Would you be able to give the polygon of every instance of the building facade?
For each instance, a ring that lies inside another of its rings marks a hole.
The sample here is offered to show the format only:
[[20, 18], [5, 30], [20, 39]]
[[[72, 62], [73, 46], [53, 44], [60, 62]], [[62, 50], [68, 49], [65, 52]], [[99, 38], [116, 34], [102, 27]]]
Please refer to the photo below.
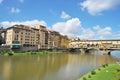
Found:
[[41, 25], [35, 25], [35, 28], [39, 30], [39, 42], [38, 47], [39, 49], [43, 49], [47, 48], [48, 43], [48, 39], [47, 32], [48, 34], [46, 27]]
[[67, 36], [65, 36], [61, 35], [61, 48], [64, 49], [69, 47], [69, 43], [70, 41]]
[[38, 29], [23, 25], [14, 25], [14, 26], [7, 28], [7, 32], [6, 35], [7, 33], [6, 40], [6, 44], [9, 45], [20, 44], [24, 46], [37, 46], [39, 43], [39, 30]]
[[59, 32], [54, 31], [52, 30], [48, 30], [48, 49], [57, 48], [61, 47], [60, 46], [60, 36]]
[[33, 27], [22, 25], [13, 25], [13, 26], [6, 29], [6, 35], [5, 40], [6, 38], [6, 44], [12, 46], [17, 45], [24, 46], [28, 47], [26, 46], [37, 46], [39, 50], [40, 49], [48, 49], [63, 48], [67, 48], [68, 46], [69, 40], [68, 42], [68, 37], [66, 36], [61, 35], [60, 33], [56, 31], [50, 30], [47, 29], [46, 26], [38, 25], [36, 25]]
[[6, 42], [6, 31], [8, 30], [1, 28], [0, 29], [0, 45], [7, 43]]

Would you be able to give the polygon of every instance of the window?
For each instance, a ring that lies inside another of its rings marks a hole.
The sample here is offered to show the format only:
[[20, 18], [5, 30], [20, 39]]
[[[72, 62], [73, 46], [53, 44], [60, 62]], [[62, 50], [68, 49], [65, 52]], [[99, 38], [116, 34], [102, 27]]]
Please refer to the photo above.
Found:
[[18, 34], [17, 37], [18, 39]]

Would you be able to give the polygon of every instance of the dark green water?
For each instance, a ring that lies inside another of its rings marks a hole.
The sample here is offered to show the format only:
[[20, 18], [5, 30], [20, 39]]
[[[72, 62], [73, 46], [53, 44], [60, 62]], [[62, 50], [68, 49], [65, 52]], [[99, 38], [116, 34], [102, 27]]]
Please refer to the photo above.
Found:
[[100, 53], [96, 51], [91, 52], [93, 53], [85, 54], [71, 54], [67, 53], [65, 54], [61, 53], [61, 54], [48, 55], [40, 56], [36, 55], [32, 56], [9, 56], [11, 57], [4, 56], [0, 56], [0, 80], [75, 80], [77, 79], [86, 73], [90, 70], [96, 68], [101, 65], [107, 63], [116, 63], [116, 61], [118, 61], [120, 57], [120, 52], [113, 52], [111, 56], [107, 55], [103, 55]]

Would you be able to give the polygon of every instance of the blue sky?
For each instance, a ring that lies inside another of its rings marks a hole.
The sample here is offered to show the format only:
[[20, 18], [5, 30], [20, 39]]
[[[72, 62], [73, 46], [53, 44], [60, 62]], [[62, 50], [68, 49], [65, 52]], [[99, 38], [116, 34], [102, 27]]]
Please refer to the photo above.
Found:
[[33, 26], [36, 24], [44, 25], [48, 28], [60, 32], [61, 34], [65, 34], [69, 36], [70, 37], [79, 37], [82, 39], [120, 39], [120, 0], [68, 0], [70, 1], [66, 0], [0, 0], [0, 27], [5, 27], [3, 28], [9, 27], [15, 24], [22, 24], [26, 25]]

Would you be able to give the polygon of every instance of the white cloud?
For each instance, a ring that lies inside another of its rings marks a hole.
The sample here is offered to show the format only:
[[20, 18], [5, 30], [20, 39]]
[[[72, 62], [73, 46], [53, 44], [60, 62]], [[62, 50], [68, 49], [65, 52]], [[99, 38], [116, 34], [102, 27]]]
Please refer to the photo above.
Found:
[[96, 26], [94, 26], [93, 29], [87, 28], [88, 29], [83, 28], [81, 29], [82, 31], [81, 35], [79, 37], [82, 39], [103, 39], [110, 38], [111, 37], [112, 39], [112, 35], [113, 35], [111, 27], [108, 27], [102, 28], [98, 25]]
[[118, 35], [117, 33], [117, 38], [120, 39], [120, 32]]
[[107, 38], [112, 37], [112, 31], [111, 27], [107, 27], [107, 26], [103, 28], [102, 28], [98, 25], [93, 27], [92, 29], [88, 28], [86, 28], [82, 27], [81, 22], [78, 18], [74, 18], [70, 19], [65, 22], [59, 22], [53, 25], [52, 24], [52, 29], [61, 33], [62, 34], [68, 35], [70, 37], [76, 37], [77, 36], [81, 38], [79, 39], [103, 39]]
[[61, 16], [61, 18], [66, 19], [70, 18], [71, 16], [66, 13], [67, 12], [62, 11]]
[[33, 20], [29, 21], [25, 21], [21, 22], [12, 22], [6, 21], [0, 22], [0, 25], [6, 28], [9, 27], [13, 26], [11, 25], [19, 24], [31, 26], [35, 26], [37, 24], [46, 26], [47, 25], [45, 21]]
[[112, 34], [111, 32], [111, 28], [109, 27], [105, 27], [105, 28], [98, 31], [98, 35], [101, 36], [108, 36]]
[[103, 37], [111, 36], [112, 35], [112, 31], [111, 27], [108, 27], [102, 28], [98, 25], [96, 26], [94, 26], [93, 29], [97, 31], [96, 36], [100, 36], [100, 38], [105, 38]]
[[21, 4], [22, 2], [23, 4], [24, 0], [19, 0]]
[[0, 5], [3, 1], [4, 0], [0, 0]]
[[120, 33], [115, 33], [117, 34], [112, 34], [112, 37], [115, 39], [120, 39]]
[[19, 13], [21, 11], [19, 10], [21, 9], [12, 7], [11, 9], [11, 13]]
[[94, 33], [91, 29], [84, 29], [83, 27], [82, 32], [82, 33], [79, 37], [82, 39], [94, 39], [95, 35], [95, 31]]
[[97, 25], [92, 28], [95, 30], [100, 30], [101, 29], [99, 25]]
[[81, 21], [77, 18], [74, 18], [70, 19], [65, 22], [59, 22], [53, 25], [52, 24], [52, 29], [61, 33], [64, 34], [68, 35], [69, 37], [74, 35], [78, 33], [79, 33], [79, 32], [81, 28]]
[[120, 5], [120, 0], [85, 0], [84, 2], [80, 3], [80, 5], [82, 8], [80, 9], [84, 10], [84, 9], [88, 10], [88, 12], [92, 15], [102, 14], [100, 13], [103, 11], [108, 10], [118, 5], [119, 3]]

